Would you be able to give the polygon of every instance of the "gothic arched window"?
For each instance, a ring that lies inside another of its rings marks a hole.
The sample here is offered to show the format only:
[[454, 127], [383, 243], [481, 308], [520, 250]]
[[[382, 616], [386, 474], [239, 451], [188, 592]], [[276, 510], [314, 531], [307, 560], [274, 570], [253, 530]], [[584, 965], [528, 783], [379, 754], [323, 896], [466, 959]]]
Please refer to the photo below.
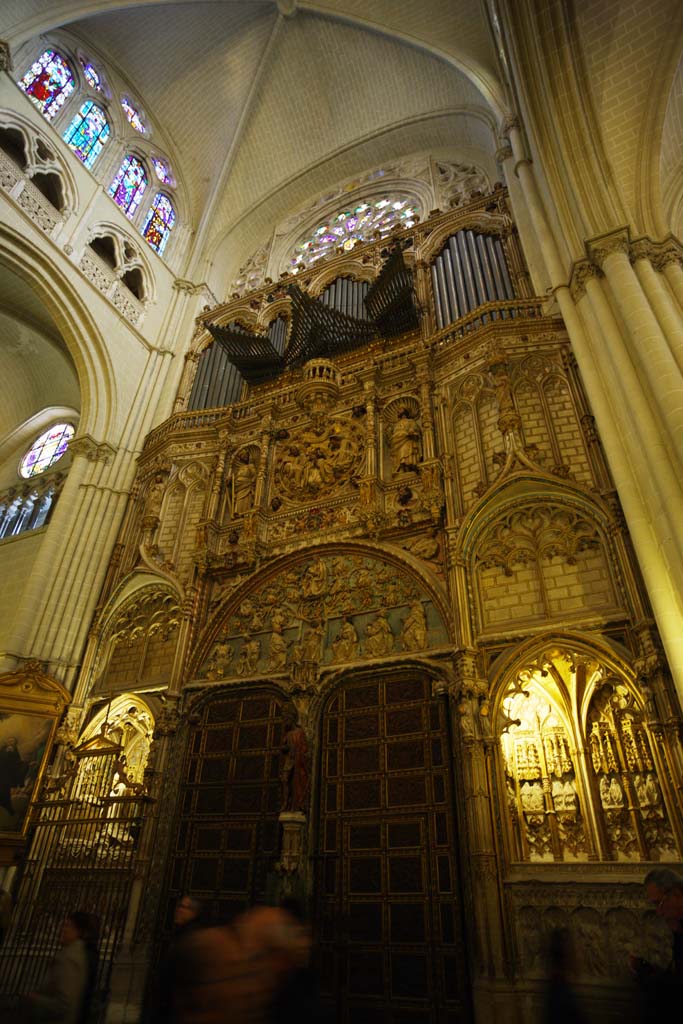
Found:
[[29, 70], [17, 84], [32, 100], [38, 107], [45, 118], [51, 120], [74, 89], [74, 78], [70, 66], [60, 54], [52, 49], [47, 49], [38, 57]]
[[393, 194], [359, 203], [342, 210], [318, 226], [310, 237], [304, 239], [297, 244], [290, 260], [290, 269], [295, 273], [321, 259], [334, 254], [339, 247], [349, 252], [359, 243], [370, 241], [378, 234], [381, 238], [397, 227], [413, 227], [417, 212], [409, 197]]
[[134, 216], [147, 186], [147, 176], [144, 166], [139, 159], [127, 154], [109, 188], [108, 193], [126, 214], [130, 219]]
[[22, 459], [19, 468], [19, 472], [22, 477], [27, 479], [42, 473], [56, 463], [66, 452], [68, 444], [74, 433], [75, 428], [72, 424], [64, 423], [58, 423], [48, 429], [36, 439]]
[[84, 103], [64, 134], [64, 140], [86, 167], [91, 168], [110, 134], [110, 128], [105, 112], [90, 99]]
[[144, 135], [146, 130], [139, 112], [135, 106], [133, 105], [128, 97], [124, 96], [121, 100], [121, 105], [124, 111], [126, 118], [135, 130]]
[[169, 198], [162, 193], [158, 193], [154, 198], [143, 229], [143, 236], [153, 249], [161, 255], [162, 254], [175, 221], [175, 211]]

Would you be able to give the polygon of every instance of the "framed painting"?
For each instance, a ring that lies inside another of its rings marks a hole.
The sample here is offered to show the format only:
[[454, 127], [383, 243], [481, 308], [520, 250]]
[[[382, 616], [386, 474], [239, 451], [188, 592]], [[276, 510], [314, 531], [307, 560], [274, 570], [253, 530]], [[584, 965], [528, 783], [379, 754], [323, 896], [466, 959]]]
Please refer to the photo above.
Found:
[[63, 686], [43, 673], [35, 662], [29, 662], [21, 670], [0, 676], [0, 842], [5, 843], [15, 841], [24, 835], [28, 825], [30, 808], [39, 791], [45, 769], [48, 764], [59, 721], [71, 697]]

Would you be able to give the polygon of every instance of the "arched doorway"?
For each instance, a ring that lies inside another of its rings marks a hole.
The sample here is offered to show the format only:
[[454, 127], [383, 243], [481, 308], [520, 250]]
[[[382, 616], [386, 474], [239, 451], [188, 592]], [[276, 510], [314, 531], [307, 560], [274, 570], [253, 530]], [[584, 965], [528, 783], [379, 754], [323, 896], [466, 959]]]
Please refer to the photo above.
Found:
[[326, 700], [321, 718], [315, 908], [323, 1000], [337, 1009], [338, 1024], [430, 1024], [437, 1021], [459, 1022], [470, 1019], [467, 959], [464, 936], [460, 852], [452, 766], [452, 747], [446, 698], [432, 695], [432, 681], [424, 671], [403, 669], [384, 674], [345, 679]]

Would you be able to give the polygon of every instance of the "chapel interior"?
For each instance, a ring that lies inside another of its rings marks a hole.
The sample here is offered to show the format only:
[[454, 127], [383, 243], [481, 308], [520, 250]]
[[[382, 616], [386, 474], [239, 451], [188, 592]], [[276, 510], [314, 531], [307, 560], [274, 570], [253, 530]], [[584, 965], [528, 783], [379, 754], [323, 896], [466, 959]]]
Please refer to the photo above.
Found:
[[666, 964], [671, 937], [641, 891], [646, 872], [683, 861], [683, 6], [673, 0], [361, 0], [3, 0], [0, 12], [0, 880], [15, 906], [0, 952], [0, 993], [14, 997], [36, 986], [54, 950], [63, 916], [78, 906], [100, 918], [99, 1020], [139, 1022], [179, 896], [190, 893], [222, 921], [255, 903], [300, 899], [311, 921], [322, 1000], [340, 1024], [528, 1024], [539, 1019], [550, 933], [568, 928], [577, 947], [576, 990], [590, 1022], [628, 1021], [634, 1008], [626, 961], [630, 951]]

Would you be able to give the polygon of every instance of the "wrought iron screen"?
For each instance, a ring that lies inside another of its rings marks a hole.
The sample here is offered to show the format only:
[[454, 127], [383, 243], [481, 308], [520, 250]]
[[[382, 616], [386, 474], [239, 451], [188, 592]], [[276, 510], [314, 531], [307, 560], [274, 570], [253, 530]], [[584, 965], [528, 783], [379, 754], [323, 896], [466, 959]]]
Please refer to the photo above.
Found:
[[96, 915], [100, 929], [96, 1006], [105, 1006], [112, 964], [124, 930], [134, 872], [137, 846], [148, 799], [142, 795], [116, 796], [116, 773], [120, 766], [121, 748], [107, 742], [104, 750], [76, 750], [71, 770], [47, 785], [33, 809], [28, 854], [18, 892], [17, 905], [10, 930], [0, 952], [0, 991], [4, 1005], [12, 1006], [20, 996], [39, 987], [59, 944], [62, 924], [70, 912], [83, 911]]
[[317, 863], [316, 912], [323, 999], [331, 1007], [336, 1006], [339, 1024], [453, 1024], [470, 1019], [466, 962], [446, 706], [430, 696], [430, 680], [416, 675], [347, 683], [328, 702], [322, 724], [319, 834]]

